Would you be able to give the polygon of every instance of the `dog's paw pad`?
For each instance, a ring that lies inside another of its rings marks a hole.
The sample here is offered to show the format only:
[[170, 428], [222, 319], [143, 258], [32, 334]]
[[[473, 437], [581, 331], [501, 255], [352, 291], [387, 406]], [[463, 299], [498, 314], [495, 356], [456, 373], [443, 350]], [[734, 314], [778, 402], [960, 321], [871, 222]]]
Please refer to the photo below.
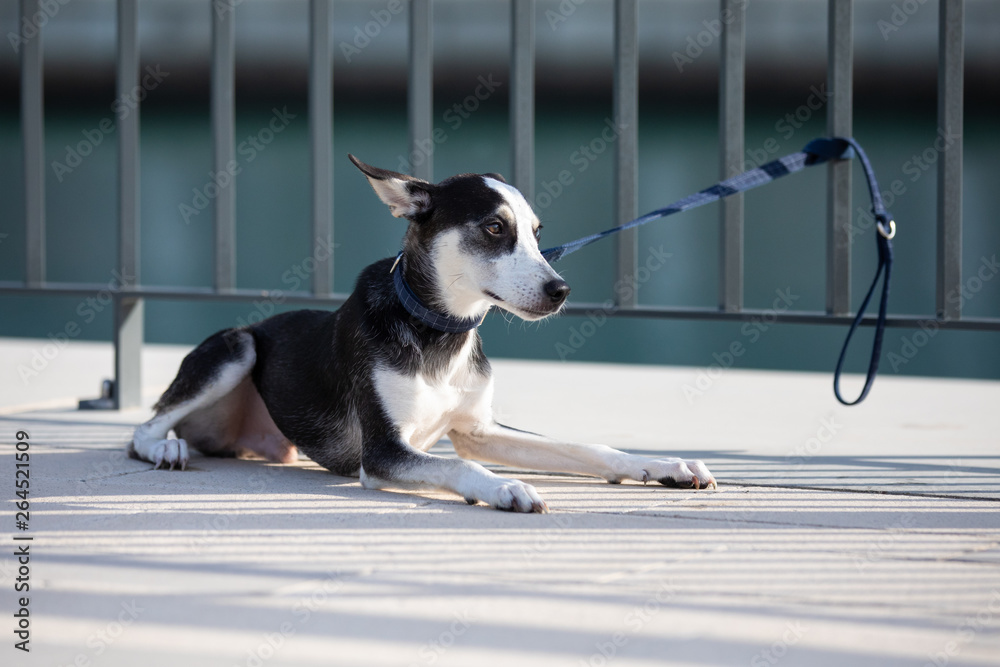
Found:
[[661, 485], [673, 488], [696, 489], [700, 489], [700, 481], [697, 477], [693, 477], [689, 480], [685, 481], [667, 477], [656, 481], [658, 481]]

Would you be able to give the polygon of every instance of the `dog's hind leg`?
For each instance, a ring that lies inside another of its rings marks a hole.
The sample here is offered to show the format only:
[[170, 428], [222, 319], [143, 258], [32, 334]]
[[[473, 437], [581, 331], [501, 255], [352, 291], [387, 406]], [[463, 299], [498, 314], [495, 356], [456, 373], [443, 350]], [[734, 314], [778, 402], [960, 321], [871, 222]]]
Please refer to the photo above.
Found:
[[155, 468], [166, 463], [172, 469], [178, 465], [183, 469], [189, 463], [188, 443], [182, 438], [168, 439], [169, 431], [193, 413], [211, 407], [229, 394], [245, 380], [256, 363], [256, 353], [252, 336], [244, 330], [229, 329], [217, 333], [207, 339], [185, 357], [175, 379], [154, 407], [156, 413], [154, 417], [137, 428], [128, 449], [129, 456], [153, 463]]

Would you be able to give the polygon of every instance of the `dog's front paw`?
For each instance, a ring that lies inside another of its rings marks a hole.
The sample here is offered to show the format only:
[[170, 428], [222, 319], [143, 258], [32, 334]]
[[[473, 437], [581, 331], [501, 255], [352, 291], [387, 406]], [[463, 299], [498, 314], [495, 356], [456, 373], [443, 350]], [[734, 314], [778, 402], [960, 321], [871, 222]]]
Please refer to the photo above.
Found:
[[686, 460], [670, 458], [668, 459], [652, 459], [643, 463], [641, 482], [656, 481], [666, 486], [684, 488], [717, 488], [717, 482], [701, 460]]
[[508, 511], [528, 513], [548, 513], [548, 508], [534, 487], [518, 480], [501, 478], [496, 485], [482, 500], [497, 509]]
[[178, 464], [183, 471], [189, 461], [188, 445], [184, 439], [166, 439], [144, 444], [134, 443], [133, 450], [138, 458], [154, 464], [154, 470], [167, 465], [172, 471]]

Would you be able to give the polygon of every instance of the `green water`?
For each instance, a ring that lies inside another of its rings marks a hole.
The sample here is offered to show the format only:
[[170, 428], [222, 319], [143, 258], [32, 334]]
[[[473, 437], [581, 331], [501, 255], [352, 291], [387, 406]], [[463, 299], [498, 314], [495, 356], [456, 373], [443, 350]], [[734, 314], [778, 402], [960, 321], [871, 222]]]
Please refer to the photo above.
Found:
[[[708, 366], [728, 362], [724, 352], [738, 342], [744, 353], [731, 361], [735, 367], [831, 371], [845, 332], [842, 327], [639, 320], [630, 318], [562, 317], [531, 325], [492, 314], [482, 329], [488, 355], [499, 357]], [[310, 256], [308, 124], [304, 100], [242, 105], [237, 117], [238, 168], [237, 186], [238, 284], [240, 288], [293, 289]], [[151, 107], [143, 109], [141, 169], [141, 281], [146, 285], [209, 286], [212, 280], [212, 207], [197, 211], [212, 181], [210, 130], [206, 108]], [[116, 259], [115, 135], [99, 132], [110, 109], [54, 110], [46, 118], [48, 278], [53, 281], [109, 282]], [[897, 190], [889, 206], [899, 223], [891, 313], [929, 315], [934, 311], [936, 166], [932, 164], [935, 129], [933, 109], [907, 115], [858, 112], [855, 134], [870, 154], [884, 190]], [[746, 195], [745, 306], [770, 309], [781, 296], [799, 311], [824, 309], [824, 171], [809, 170]], [[611, 107], [551, 104], [537, 109], [537, 208], [544, 224], [543, 247], [612, 226], [612, 137], [605, 126]], [[396, 252], [404, 228], [377, 200], [345, 155], [349, 152], [372, 164], [399, 169], [406, 140], [405, 103], [368, 108], [337, 102], [335, 120], [335, 290], [348, 291], [361, 267]], [[648, 106], [640, 110], [639, 211], [660, 207], [718, 180], [715, 109]], [[708, 206], [641, 229], [638, 259], [653, 269], [638, 292], [641, 303], [677, 306], [715, 306], [717, 290], [717, 206]], [[1000, 131], [989, 117], [966, 118], [964, 218], [964, 274], [971, 290], [963, 312], [968, 316], [1000, 317], [1000, 281], [988, 260], [1000, 252], [999, 195], [993, 158], [1000, 150]], [[997, 333], [939, 332], [929, 338], [896, 328], [886, 333], [884, 373], [1000, 378], [1000, 347]], [[448, 111], [452, 102], [439, 103], [434, 167], [438, 178], [458, 172], [508, 171], [506, 100], [487, 100], [466, 118]], [[0, 297], [0, 335], [45, 337], [77, 324], [80, 339], [110, 340], [110, 310], [89, 307], [78, 297], [20, 297]], [[17, 116], [0, 116], [0, 235], [0, 280], [23, 280], [23, 201]], [[215, 330], [258, 316], [253, 305], [149, 300], [145, 337], [149, 342], [194, 344]], [[747, 158], [757, 162], [792, 152], [823, 132], [823, 115], [792, 106], [754, 109], [748, 117]], [[601, 302], [613, 297], [613, 242], [583, 249], [558, 265], [578, 302]], [[875, 250], [871, 229], [862, 229], [855, 243], [852, 304], [858, 305], [875, 269]], [[861, 333], [848, 368], [863, 369], [870, 331]], [[66, 150], [81, 144], [90, 152], [69, 172], [51, 165], [76, 163]], [[855, 169], [855, 207], [867, 207], [864, 181]], [[281, 132], [267, 134], [275, 109], [284, 114]]]

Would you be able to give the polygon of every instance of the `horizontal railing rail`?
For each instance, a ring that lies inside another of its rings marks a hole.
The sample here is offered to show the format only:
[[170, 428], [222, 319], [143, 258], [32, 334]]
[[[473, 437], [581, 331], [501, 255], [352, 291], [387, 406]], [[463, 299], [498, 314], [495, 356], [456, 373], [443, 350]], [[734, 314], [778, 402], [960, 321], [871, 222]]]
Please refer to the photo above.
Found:
[[[118, 119], [118, 271], [135, 279], [110, 293], [114, 306], [115, 389], [113, 405], [121, 409], [141, 403], [140, 353], [143, 342], [143, 302], [149, 299], [251, 302], [257, 300], [339, 306], [349, 295], [333, 291], [333, 253], [318, 251], [333, 244], [332, 95], [333, 75], [329, 24], [331, 0], [309, 0], [309, 126], [311, 153], [311, 217], [316, 263], [310, 292], [253, 290], [236, 287], [235, 178], [220, 188], [214, 203], [213, 287], [155, 287], [141, 284], [139, 197], [139, 109]], [[725, 199], [720, 207], [719, 307], [699, 308], [640, 305], [635, 299], [593, 304], [570, 302], [566, 314], [720, 321], [850, 325], [851, 280], [851, 160], [834, 160], [827, 167], [826, 312], [748, 309], [743, 306], [744, 218], [742, 194]], [[926, 316], [893, 314], [886, 319], [887, 327], [1000, 331], [1000, 318], [963, 318], [960, 302], [945, 296], [962, 291], [962, 181], [964, 0], [941, 0], [939, 12], [938, 131], [956, 139], [938, 160], [936, 313]], [[44, 136], [42, 39], [40, 34], [21, 45], [21, 100], [26, 236], [24, 281], [0, 281], [0, 293], [36, 296], [90, 294], [108, 291], [105, 284], [49, 282], [46, 277]], [[614, 122], [622, 131], [615, 145], [614, 212], [619, 225], [635, 217], [637, 205], [638, 49], [638, 0], [614, 0]], [[534, 190], [534, 87], [536, 6], [534, 0], [511, 0], [510, 137], [512, 181], [531, 201]], [[741, 170], [744, 150], [745, 1], [720, 0], [721, 22], [719, 96], [720, 174], [725, 179]], [[234, 87], [236, 3], [223, 3], [222, 11], [212, 11], [211, 114], [214, 168], [220, 174], [234, 157]], [[433, 141], [433, 1], [409, 0], [408, 120], [411, 155]], [[853, 0], [828, 0], [828, 135], [852, 136]], [[137, 0], [117, 0], [117, 91], [120, 96], [134, 89], [140, 79]], [[637, 234], [632, 230], [617, 235], [616, 275], [637, 276]], [[415, 175], [430, 180], [434, 171], [430, 154], [415, 167]], [[41, 0], [19, 0], [22, 18], [38, 14]], [[861, 325], [875, 325], [875, 316], [863, 318]]]

